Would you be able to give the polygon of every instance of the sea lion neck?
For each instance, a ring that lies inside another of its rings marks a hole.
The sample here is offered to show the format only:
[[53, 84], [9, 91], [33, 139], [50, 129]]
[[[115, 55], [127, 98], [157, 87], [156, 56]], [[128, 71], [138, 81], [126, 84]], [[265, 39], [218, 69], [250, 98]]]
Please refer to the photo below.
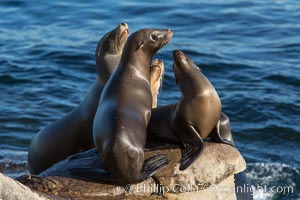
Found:
[[150, 74], [150, 72], [151, 58], [140, 51], [128, 51], [124, 50], [124, 51], [121, 58], [120, 63], [119, 65], [124, 67], [119, 67], [117, 68], [121, 70], [126, 68], [127, 69], [138, 70], [140, 73], [145, 74]]
[[206, 91], [203, 87], [204, 83], [208, 81], [207, 80], [195, 63], [186, 55], [181, 51], [179, 50], [174, 50], [173, 53], [173, 59], [174, 63], [173, 65], [173, 69], [175, 76], [176, 82], [178, 85], [181, 92], [184, 97], [191, 97], [193, 98], [197, 96], [201, 96], [203, 91]]
[[148, 78], [152, 58], [155, 53], [169, 42], [173, 35], [173, 32], [169, 29], [142, 29], [132, 34], [128, 39], [126, 43], [121, 57], [120, 66], [126, 65], [135, 66], [135, 69], [144, 74], [147, 74]]
[[117, 27], [103, 36], [98, 43], [95, 53], [96, 67], [98, 74], [98, 78], [103, 82], [101, 83], [106, 83], [107, 81], [118, 65], [120, 60], [123, 49], [129, 34], [129, 28], [127, 24], [125, 23], [120, 23]]
[[[193, 74], [186, 73], [186, 74], [181, 73], [182, 78], [179, 82], [178, 80], [178, 85], [181, 92], [184, 97], [194, 98], [203, 94], [205, 90], [203, 85], [205, 85], [202, 83], [206, 82], [206, 79], [203, 75], [199, 75], [200, 72]], [[204, 79], [205, 79], [205, 80], [201, 80]]]

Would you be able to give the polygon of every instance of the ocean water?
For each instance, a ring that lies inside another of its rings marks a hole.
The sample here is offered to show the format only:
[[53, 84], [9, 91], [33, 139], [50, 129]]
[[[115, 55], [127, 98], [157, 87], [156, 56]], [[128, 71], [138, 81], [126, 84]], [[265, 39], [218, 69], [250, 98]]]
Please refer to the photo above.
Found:
[[[253, 199], [282, 199], [289, 200], [300, 199], [300, 54], [300, 4], [297, 0], [283, 1], [279, 0], [251, 1], [218, 0], [214, 1], [193, 1], [183, 0], [142, 2], [134, 0], [116, 1], [83, 1], [75, 0], [71, 2], [55, 1], [42, 2], [38, 1], [0, 0], [0, 171], [11, 177], [15, 177], [26, 172], [26, 156], [31, 139], [37, 132], [53, 121], [63, 116], [79, 104], [96, 78], [94, 55], [97, 42], [101, 36], [121, 22], [129, 23], [130, 33], [143, 28], [170, 28], [175, 32], [172, 41], [155, 56], [164, 60], [166, 68], [162, 91], [159, 100], [159, 105], [174, 103], [178, 100], [180, 93], [175, 82], [172, 70], [172, 50], [181, 49], [193, 59], [216, 88], [222, 101], [223, 111], [229, 116], [236, 145], [248, 163], [247, 174], [251, 183], [256, 188]], [[277, 191], [271, 191], [272, 186]], [[287, 191], [289, 186], [293, 190]]]

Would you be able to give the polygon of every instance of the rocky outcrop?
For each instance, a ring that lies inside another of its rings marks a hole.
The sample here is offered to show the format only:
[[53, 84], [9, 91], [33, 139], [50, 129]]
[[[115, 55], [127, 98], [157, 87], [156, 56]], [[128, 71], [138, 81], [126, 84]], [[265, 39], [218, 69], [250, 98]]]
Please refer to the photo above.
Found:
[[42, 196], [37, 193], [32, 191], [32, 190], [18, 182], [8, 177], [7, 177], [0, 173], [0, 199], [3, 200], [10, 200], [14, 199], [19, 200], [17, 199], [28, 200], [40, 200], [47, 199], [47, 198]]
[[[183, 171], [179, 171], [179, 163], [181, 156], [181, 151], [177, 149], [150, 151], [146, 153], [147, 158], [158, 154], [166, 154], [171, 161], [167, 167], [155, 175], [155, 179], [159, 180], [160, 186], [156, 185], [152, 178], [150, 178], [141, 183], [125, 187], [128, 191], [123, 187], [88, 181], [86, 180], [80, 180], [65, 173], [69, 167], [74, 167], [74, 161], [78, 159], [70, 159], [61, 162], [52, 167], [40, 175], [43, 177], [25, 177], [19, 180], [33, 190], [46, 195], [47, 198], [61, 198], [84, 199], [226, 199], [230, 200], [236, 198], [234, 191], [234, 175], [242, 171], [246, 168], [246, 164], [243, 158], [237, 150], [229, 145], [212, 143], [205, 143], [204, 151], [200, 158], [187, 169]], [[158, 193], [163, 194], [163, 197], [154, 195]], [[82, 165], [87, 165], [87, 162], [82, 162]], [[93, 162], [99, 164], [95, 159]]]

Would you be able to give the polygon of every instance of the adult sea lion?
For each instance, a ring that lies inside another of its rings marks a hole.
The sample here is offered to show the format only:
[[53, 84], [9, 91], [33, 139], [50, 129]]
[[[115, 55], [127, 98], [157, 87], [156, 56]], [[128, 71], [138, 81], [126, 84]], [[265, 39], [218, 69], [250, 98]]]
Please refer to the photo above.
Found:
[[181, 163], [180, 170], [184, 170], [195, 160], [199, 157], [203, 149], [203, 139], [209, 135], [217, 124], [221, 115], [221, 101], [215, 89], [208, 79], [204, 76], [194, 62], [187, 57], [183, 52], [177, 50], [173, 52], [174, 63], [173, 68], [176, 81], [182, 94], [181, 98], [177, 105], [177, 113], [174, 117], [174, 131], [181, 140], [183, 144], [182, 158]]
[[151, 29], [143, 29], [136, 32], [129, 37], [124, 48], [119, 65], [116, 70], [106, 84], [103, 90], [95, 117], [93, 128], [93, 133], [95, 145], [103, 159], [106, 167], [113, 176], [115, 180], [111, 180], [111, 177], [107, 177], [107, 181], [117, 182], [121, 185], [135, 183], [145, 179], [168, 164], [167, 158], [163, 156], [155, 156], [144, 162], [144, 148], [146, 140], [146, 130], [151, 114], [152, 98], [149, 81], [150, 75], [150, 67], [152, 56], [160, 49], [169, 42], [173, 34], [171, 30]]
[[[179, 141], [182, 145], [183, 149], [180, 170], [184, 170], [199, 157], [203, 149], [203, 139], [210, 135], [214, 141], [220, 142], [232, 145], [230, 142], [223, 139], [220, 134], [221, 101], [215, 89], [208, 79], [204, 76], [194, 62], [186, 56], [183, 52], [177, 50], [173, 52], [174, 63], [174, 67], [173, 67], [176, 80], [182, 95], [178, 103], [176, 104], [164, 106], [153, 110], [150, 122], [148, 128], [148, 147], [154, 147], [161, 143], [161, 145], [169, 148], [177, 146]], [[167, 147], [164, 143], [168, 144]]]
[[[117, 180], [113, 181], [110, 172], [107, 170], [101, 157], [98, 153], [96, 149], [92, 149], [81, 153], [70, 156], [66, 160], [68, 166], [66, 167], [61, 166], [61, 168], [57, 167], [59, 165], [55, 165], [46, 170], [46, 173], [50, 171], [51, 172], [57, 170], [56, 175], [61, 175], [68, 176], [90, 181], [108, 182], [107, 181], [113, 184], [118, 184]], [[164, 64], [162, 60], [156, 59], [152, 61], [150, 69], [150, 80], [151, 90], [153, 101], [157, 102], [157, 97], [161, 86], [164, 73]], [[152, 107], [156, 107], [156, 104], [152, 104]], [[44, 172], [38, 175], [44, 176]], [[178, 139], [179, 148], [181, 143], [180, 143]]]
[[92, 130], [93, 119], [96, 112], [102, 90], [104, 86], [103, 80], [106, 78], [100, 73], [106, 69], [113, 69], [118, 65], [123, 48], [128, 36], [128, 25], [124, 23], [121, 23], [113, 30], [107, 33], [100, 41], [97, 47], [95, 57], [96, 55], [98, 75], [94, 84], [79, 106], [74, 109], [62, 118], [54, 122], [36, 134], [31, 143], [28, 155], [28, 163], [29, 171], [33, 174], [37, 174], [41, 172], [57, 162], [64, 159], [68, 156], [93, 147]]

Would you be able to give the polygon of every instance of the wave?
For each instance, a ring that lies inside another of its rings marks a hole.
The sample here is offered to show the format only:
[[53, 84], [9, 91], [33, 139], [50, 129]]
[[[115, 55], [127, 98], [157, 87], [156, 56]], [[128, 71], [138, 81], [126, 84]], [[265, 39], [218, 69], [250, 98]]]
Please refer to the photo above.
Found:
[[25, 151], [18, 151], [5, 149], [1, 149], [0, 154], [0, 171], [4, 174], [12, 178], [15, 178], [21, 175], [22, 174], [28, 173], [27, 168], [27, 152]]
[[[254, 193], [254, 200], [290, 200], [300, 198], [300, 192], [299, 194], [300, 186], [300, 171], [299, 169], [286, 164], [278, 163], [248, 163], [248, 166], [246, 172], [248, 178], [250, 182], [256, 189]], [[274, 190], [270, 191], [273, 186]]]
[[267, 75], [262, 78], [273, 83], [282, 84], [290, 85], [294, 86], [298, 86], [300, 85], [300, 81], [299, 77], [295, 76], [290, 76], [279, 74], [269, 74], [271, 75]]
[[32, 83], [36, 83], [36, 81], [24, 78], [19, 78], [15, 76], [6, 74], [7, 75], [0, 75], [0, 84], [11, 85], [21, 84]]

